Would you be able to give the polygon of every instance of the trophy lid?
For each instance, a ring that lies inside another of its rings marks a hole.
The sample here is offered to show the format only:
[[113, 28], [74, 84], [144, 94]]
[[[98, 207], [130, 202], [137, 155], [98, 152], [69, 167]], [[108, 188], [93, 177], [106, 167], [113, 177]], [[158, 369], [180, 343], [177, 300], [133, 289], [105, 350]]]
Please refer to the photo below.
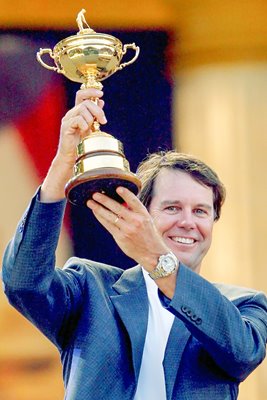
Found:
[[89, 25], [86, 20], [84, 15], [86, 11], [87, 10], [83, 9], [78, 13], [78, 15], [76, 19], [79, 30], [76, 35], [76, 37], [82, 36], [84, 40], [85, 37], [92, 38], [98, 38], [96, 39], [102, 38], [105, 42], [105, 40], [114, 42], [119, 44], [120, 43], [121, 44], [120, 40], [111, 35], [103, 33], [99, 33], [93, 30]]
[[84, 15], [87, 10], [83, 9], [79, 13], [76, 19], [79, 30], [76, 35], [70, 36], [62, 40], [55, 45], [54, 50], [56, 53], [61, 50], [67, 46], [71, 46], [76, 45], [74, 46], [90, 44], [92, 46], [96, 45], [97, 46], [102, 45], [106, 46], [110, 46], [122, 48], [122, 44], [120, 40], [113, 36], [108, 34], [102, 33], [98, 33], [91, 28], [87, 22]]

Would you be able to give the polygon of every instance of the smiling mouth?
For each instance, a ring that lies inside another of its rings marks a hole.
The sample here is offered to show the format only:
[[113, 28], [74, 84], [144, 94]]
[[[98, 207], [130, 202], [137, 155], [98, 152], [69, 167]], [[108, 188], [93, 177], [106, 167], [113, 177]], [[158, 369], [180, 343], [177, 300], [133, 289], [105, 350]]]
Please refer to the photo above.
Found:
[[189, 245], [193, 244], [197, 241], [195, 239], [183, 237], [182, 237], [175, 236], [171, 237], [171, 240], [177, 243], [179, 243]]

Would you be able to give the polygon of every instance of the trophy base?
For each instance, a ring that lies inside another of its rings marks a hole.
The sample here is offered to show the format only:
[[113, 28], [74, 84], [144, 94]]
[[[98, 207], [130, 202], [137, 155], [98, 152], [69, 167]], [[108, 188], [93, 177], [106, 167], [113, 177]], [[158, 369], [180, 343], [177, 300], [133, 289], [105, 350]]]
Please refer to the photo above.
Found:
[[65, 191], [68, 201], [74, 205], [86, 205], [87, 200], [92, 198], [93, 193], [99, 192], [105, 194], [120, 203], [125, 202], [116, 192], [117, 187], [121, 186], [126, 188], [136, 195], [141, 187], [141, 183], [135, 174], [115, 168], [101, 168], [96, 170], [87, 171], [77, 176], [74, 176], [66, 185]]

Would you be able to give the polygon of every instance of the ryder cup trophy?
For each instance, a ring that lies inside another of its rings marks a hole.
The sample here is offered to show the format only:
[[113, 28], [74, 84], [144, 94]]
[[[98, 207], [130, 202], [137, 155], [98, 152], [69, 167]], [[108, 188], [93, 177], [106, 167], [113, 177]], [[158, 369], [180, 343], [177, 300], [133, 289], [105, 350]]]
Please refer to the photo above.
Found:
[[[40, 49], [37, 55], [37, 59], [43, 67], [64, 75], [72, 81], [82, 83], [81, 88], [95, 88], [101, 90], [103, 86], [100, 82], [116, 72], [133, 63], [139, 55], [139, 47], [133, 43], [124, 45], [116, 38], [110, 35], [96, 32], [89, 27], [84, 16], [85, 10], [81, 10], [77, 17], [79, 31], [76, 35], [68, 37], [58, 43], [53, 49]], [[102, 192], [118, 201], [123, 201], [116, 192], [117, 186], [123, 186], [137, 194], [141, 186], [139, 179], [130, 170], [129, 163], [125, 157], [122, 143], [111, 135], [101, 131], [99, 123], [95, 121], [87, 136], [82, 139], [77, 147], [77, 158], [75, 163], [73, 176], [67, 184], [65, 190], [66, 196], [71, 203], [77, 205], [85, 204], [94, 192]], [[122, 58], [129, 48], [135, 51], [134, 57], [129, 62], [121, 63]], [[53, 59], [55, 67], [45, 63], [41, 57], [46, 53]], [[97, 102], [97, 98], [91, 100]]]

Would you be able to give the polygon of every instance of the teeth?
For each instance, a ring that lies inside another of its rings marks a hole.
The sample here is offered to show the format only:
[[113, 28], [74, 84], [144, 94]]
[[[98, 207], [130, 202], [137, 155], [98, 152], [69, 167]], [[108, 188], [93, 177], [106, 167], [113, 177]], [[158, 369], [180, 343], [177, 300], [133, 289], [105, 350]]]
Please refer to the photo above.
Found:
[[178, 237], [172, 237], [172, 241], [173, 240], [176, 242], [184, 244], [192, 244], [194, 243], [194, 239], [190, 238]]

